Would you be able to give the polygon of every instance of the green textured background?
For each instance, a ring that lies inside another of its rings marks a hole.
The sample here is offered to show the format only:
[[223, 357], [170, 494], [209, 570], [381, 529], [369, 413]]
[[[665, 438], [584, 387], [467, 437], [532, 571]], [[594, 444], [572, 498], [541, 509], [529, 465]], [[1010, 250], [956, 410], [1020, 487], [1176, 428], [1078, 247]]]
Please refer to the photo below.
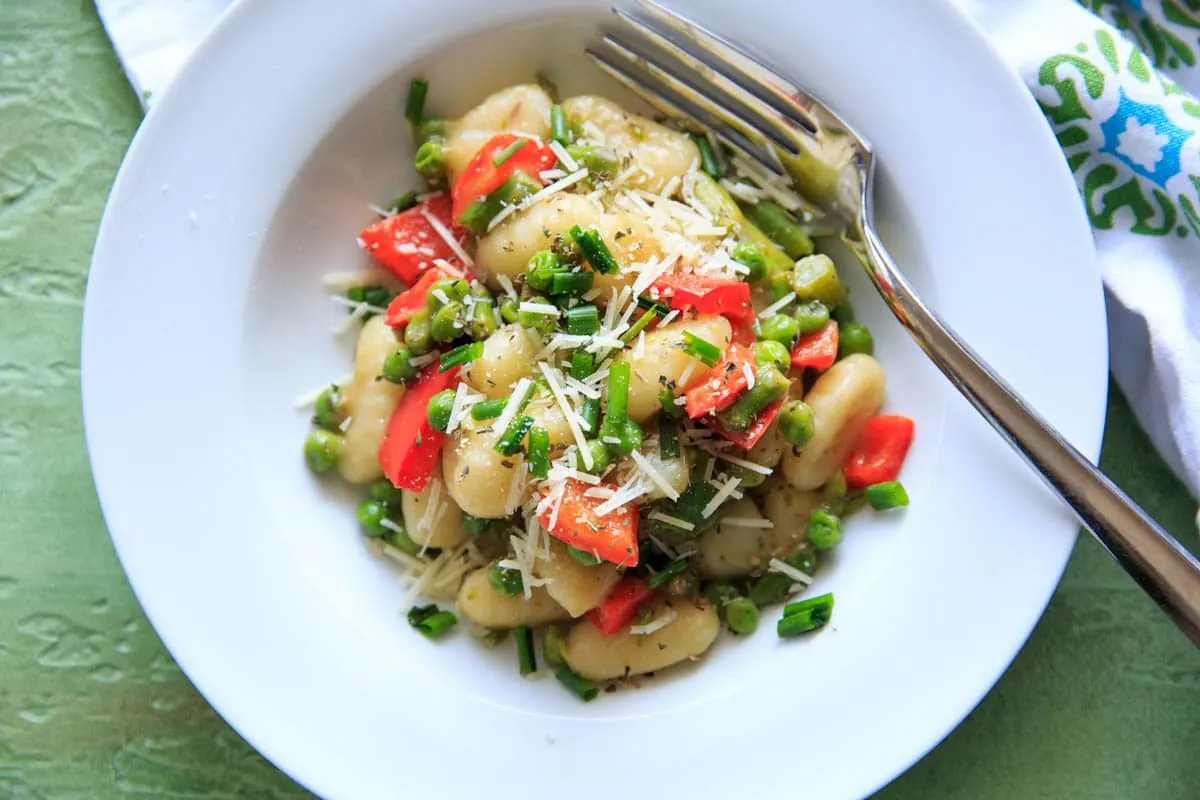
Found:
[[[114, 555], [93, 493], [82, 434], [79, 394], [79, 323], [90, 252], [107, 191], [141, 115], [90, 3], [77, 0], [0, 0], [0, 410], [0, 798], [294, 798], [308, 795], [251, 750], [204, 702], [173, 663], [141, 613]], [[1081, 538], [1061, 586], [1025, 649], [986, 700], [942, 745], [882, 794], [888, 798], [1200, 798], [1200, 656], [1090, 539]], [[1114, 388], [1101, 466], [1176, 535], [1195, 548], [1194, 503], [1153, 452]]]

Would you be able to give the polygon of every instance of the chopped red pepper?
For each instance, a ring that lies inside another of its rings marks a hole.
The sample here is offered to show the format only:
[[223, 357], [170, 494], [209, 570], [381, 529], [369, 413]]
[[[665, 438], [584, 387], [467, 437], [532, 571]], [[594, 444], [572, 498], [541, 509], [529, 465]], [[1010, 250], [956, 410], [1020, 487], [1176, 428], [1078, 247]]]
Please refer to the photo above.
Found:
[[412, 287], [397, 295], [388, 306], [384, 321], [390, 326], [400, 328], [405, 327], [417, 310], [425, 308], [429, 289], [439, 280], [452, 277], [451, 275], [439, 267], [434, 266], [426, 271]]
[[682, 310], [694, 307], [698, 313], [724, 316], [734, 322], [751, 322], [754, 316], [749, 284], [737, 280], [704, 276], [692, 273], [670, 273], [660, 277], [652, 285], [652, 289], [657, 289], [659, 297], [670, 298], [671, 308]]
[[593, 624], [606, 636], [613, 636], [631, 623], [637, 612], [638, 607], [649, 599], [655, 593], [644, 580], [626, 574], [606, 599], [599, 605], [587, 612], [586, 617]]
[[406, 284], [411, 285], [440, 258], [449, 261], [455, 260], [455, 252], [431, 224], [422, 211], [439, 221], [461, 245], [466, 241], [467, 231], [452, 224], [450, 214], [451, 206], [449, 197], [444, 193], [439, 193], [410, 209], [386, 218], [367, 228], [359, 234], [361, 246], [385, 268]]
[[457, 383], [459, 368], [455, 367], [443, 373], [438, 372], [440, 361], [429, 365], [421, 375], [403, 394], [389, 421], [379, 452], [379, 461], [385, 475], [394, 486], [416, 492], [422, 491], [433, 471], [446, 435], [433, 429], [427, 420], [427, 406], [430, 399], [439, 392], [451, 388]]
[[[568, 478], [554, 526], [550, 526], [550, 509], [539, 516], [539, 522], [557, 539], [619, 566], [636, 566], [638, 562], [638, 546], [637, 539], [638, 515], [635, 507], [627, 504], [602, 516], [595, 514], [595, 508], [604, 502], [605, 498], [586, 496], [586, 492], [592, 487], [580, 481]], [[606, 487], [615, 490], [615, 486]]]
[[[550, 148], [541, 146], [532, 138], [510, 133], [503, 133], [495, 136], [483, 145], [468, 164], [453, 188], [453, 219], [457, 220], [471, 204], [499, 188], [516, 172], [520, 171], [537, 181], [540, 172], [554, 167], [557, 162], [557, 157]], [[495, 165], [495, 159], [506, 153], [520, 139], [525, 143], [506, 157], [500, 165]]]
[[710, 369], [702, 382], [686, 392], [686, 410], [689, 418], [696, 419], [728, 407], [748, 388], [748, 382], [743, 365], [749, 365], [752, 374], [757, 374], [753, 353], [743, 345], [731, 344], [727, 350], [723, 359]]
[[839, 338], [838, 322], [830, 320], [820, 329], [810, 334], [801, 336], [791, 352], [791, 363], [793, 367], [800, 368], [811, 367], [820, 370], [828, 369], [836, 361]]
[[718, 435], [745, 450], [750, 450], [762, 437], [779, 413], [785, 398], [781, 398], [762, 410], [747, 429], [743, 431], [730, 431], [717, 424], [712, 427]]
[[855, 489], [896, 479], [913, 440], [915, 429], [915, 422], [908, 417], [897, 415], [882, 415], [868, 419], [860, 436], [844, 465], [844, 473], [848, 486]]

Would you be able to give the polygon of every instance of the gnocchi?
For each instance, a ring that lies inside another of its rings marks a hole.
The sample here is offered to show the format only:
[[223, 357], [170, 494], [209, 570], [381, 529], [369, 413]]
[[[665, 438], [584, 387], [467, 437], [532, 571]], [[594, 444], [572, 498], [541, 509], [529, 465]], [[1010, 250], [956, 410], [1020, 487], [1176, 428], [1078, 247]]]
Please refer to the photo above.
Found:
[[[898, 476], [904, 452], [868, 453], [878, 425], [885, 392], [884, 368], [867, 351], [870, 335], [834, 336], [838, 306], [845, 299], [831, 261], [818, 253], [821, 270], [803, 269], [788, 253], [813, 250], [804, 224], [755, 198], [796, 191], [776, 181], [767, 186], [710, 143], [591, 95], [570, 97], [557, 106], [545, 89], [532, 83], [503, 88], [453, 122], [423, 118], [413, 128], [424, 140], [417, 170], [428, 183], [407, 208], [360, 232], [369, 255], [409, 285], [401, 290], [367, 272], [345, 297], [357, 315], [370, 311], [356, 342], [351, 379], [318, 395], [304, 456], [312, 471], [370, 487], [355, 516], [366, 535], [414, 577], [413, 596], [455, 600], [455, 611], [415, 606], [408, 621], [430, 638], [446, 634], [459, 614], [490, 640], [514, 628], [521, 675], [534, 669], [533, 629], [545, 628], [542, 664], [553, 665], [562, 684], [585, 700], [597, 694], [593, 682], [623, 681], [704, 657], [725, 627], [742, 636], [753, 633], [766, 609], [808, 583], [788, 569], [811, 572], [851, 529], [840, 519], [861, 505], [860, 488]], [[792, 614], [777, 623], [781, 637], [817, 630], [829, 617], [831, 594], [804, 599], [826, 613]], [[724, 163], [728, 180], [718, 181], [699, 167]], [[825, 297], [830, 307], [802, 306], [797, 297]], [[823, 332], [797, 344], [800, 325]]]

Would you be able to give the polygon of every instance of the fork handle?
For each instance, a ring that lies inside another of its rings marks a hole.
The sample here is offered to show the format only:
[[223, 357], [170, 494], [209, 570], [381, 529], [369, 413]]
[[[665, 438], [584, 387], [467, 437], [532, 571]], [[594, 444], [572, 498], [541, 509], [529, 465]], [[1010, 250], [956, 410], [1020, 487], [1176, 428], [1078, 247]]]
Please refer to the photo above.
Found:
[[[1195, 644], [1200, 648], [1200, 562], [1151, 518], [1032, 409], [922, 301], [894, 263], [869, 221], [859, 225], [869, 274], [891, 310], [935, 364], [976, 409], [1005, 438], [1046, 481], [1125, 570]], [[863, 205], [863, 219], [871, 220], [869, 186]]]

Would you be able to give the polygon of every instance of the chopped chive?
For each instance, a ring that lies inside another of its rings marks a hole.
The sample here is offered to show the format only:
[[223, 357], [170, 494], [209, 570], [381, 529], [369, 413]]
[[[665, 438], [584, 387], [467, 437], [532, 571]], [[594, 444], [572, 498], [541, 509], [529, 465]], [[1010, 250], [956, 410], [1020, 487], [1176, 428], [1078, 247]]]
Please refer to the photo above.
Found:
[[565, 638], [558, 627], [551, 625], [546, 628], [543, 637], [543, 657], [548, 666], [556, 668], [565, 666], [565, 651], [566, 643]]
[[906, 491], [900, 482], [894, 481], [888, 481], [867, 486], [865, 490], [866, 499], [873, 509], [881, 511], [907, 506], [909, 499]]
[[522, 440], [533, 426], [535, 421], [531, 416], [522, 415], [511, 423], [497, 442], [494, 449], [504, 455], [509, 456], [513, 455], [520, 450]]
[[548, 432], [544, 427], [534, 425], [529, 432], [529, 438], [528, 459], [532, 475], [538, 478], [546, 478], [549, 470], [549, 453], [550, 441]]
[[598, 232], [575, 225], [569, 230], [569, 235], [578, 245], [589, 265], [597, 272], [604, 274], [613, 274], [619, 272], [620, 268], [616, 260]]
[[569, 129], [565, 112], [560, 105], [553, 105], [550, 111], [550, 125], [551, 139], [565, 147], [570, 144], [569, 137]]
[[582, 404], [579, 414], [582, 427], [586, 433], [595, 433], [597, 430], [597, 423], [599, 418], [600, 408], [600, 402], [596, 399], [588, 399]]
[[392, 203], [390, 208], [397, 213], [407, 210], [414, 207], [418, 204], [418, 199], [419, 193], [413, 189], [396, 198]]
[[687, 565], [686, 559], [678, 559], [670, 564], [660, 572], [650, 577], [647, 583], [650, 588], [657, 588], [669, 582], [684, 572]]
[[649, 310], [644, 313], [631, 327], [620, 336], [620, 340], [625, 343], [631, 342], [638, 336], [640, 332], [647, 328], [652, 322], [658, 318], [658, 314], [653, 310]]
[[659, 455], [665, 459], [677, 459], [680, 455], [680, 450], [678, 438], [678, 430], [674, 421], [664, 416], [659, 422]]
[[416, 125], [421, 121], [424, 115], [424, 107], [429, 83], [424, 78], [414, 78], [410, 84], [405, 106], [405, 117], [411, 124]]
[[508, 146], [502, 150], [493, 155], [492, 162], [495, 167], [500, 167], [519, 151], [529, 140], [522, 137], [517, 139]]
[[537, 664], [533, 641], [533, 634], [530, 627], [522, 625], [513, 629], [514, 638], [516, 642], [520, 674], [524, 676], [531, 674], [537, 670]]
[[700, 153], [702, 171], [706, 173], [715, 180], [720, 180], [723, 176], [723, 170], [717, 158], [710, 141], [706, 136], [692, 135], [691, 137]]
[[585, 566], [595, 566], [601, 563], [602, 559], [593, 553], [576, 547], [572, 545], [567, 545], [567, 551], [569, 556], [578, 563]]
[[457, 366], [473, 361], [482, 355], [484, 344], [481, 340], [457, 347], [443, 354], [440, 363], [439, 372], [445, 372]]
[[413, 607], [408, 613], [407, 618], [410, 625], [429, 639], [439, 638], [457, 623], [457, 617], [453, 612], [441, 610], [436, 605]]
[[660, 389], [659, 396], [659, 400], [662, 410], [666, 416], [674, 420], [679, 421], [683, 420], [684, 416], [684, 409], [674, 403], [676, 398], [673, 392], [670, 388], [664, 386]]
[[665, 317], [670, 311], [670, 307], [645, 295], [639, 295], [636, 300], [637, 306], [645, 310], [652, 311], [657, 314]]
[[590, 335], [596, 333], [600, 327], [598, 308], [593, 304], [587, 304], [568, 309], [566, 316], [566, 329], [569, 334], [578, 335]]
[[576, 350], [572, 353], [569, 371], [570, 377], [581, 381], [591, 375], [595, 370], [595, 356], [583, 350]]
[[783, 617], [777, 622], [777, 632], [779, 637], [791, 637], [816, 630], [824, 626], [831, 617], [834, 601], [832, 592], [785, 606]]
[[593, 288], [595, 273], [587, 271], [579, 272], [560, 272], [552, 275], [549, 290], [550, 295], [583, 295]]
[[507, 398], [482, 401], [472, 406], [470, 414], [473, 420], [478, 421], [482, 421], [498, 417], [502, 414], [507, 402]]
[[714, 366], [721, 358], [721, 350], [716, 346], [686, 330], [683, 335], [685, 340], [683, 351], [701, 360], [706, 366]]
[[620, 423], [626, 420], [631, 372], [629, 362], [617, 361], [612, 364], [609, 371], [607, 390], [607, 406], [605, 420], [606, 426], [611, 423]]
[[568, 691], [584, 702], [590, 702], [598, 695], [599, 689], [594, 683], [581, 676], [565, 665], [556, 670], [556, 678]]

